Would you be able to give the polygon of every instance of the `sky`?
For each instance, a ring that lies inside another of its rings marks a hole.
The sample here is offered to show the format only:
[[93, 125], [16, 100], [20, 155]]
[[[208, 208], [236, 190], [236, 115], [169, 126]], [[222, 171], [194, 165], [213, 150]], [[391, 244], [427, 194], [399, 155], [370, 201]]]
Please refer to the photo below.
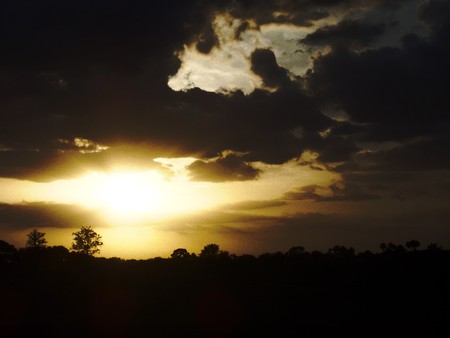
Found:
[[130, 258], [168, 257], [176, 247], [197, 253], [208, 243], [218, 243], [222, 249], [238, 254], [285, 251], [294, 246], [324, 251], [335, 245], [353, 246], [357, 251], [378, 250], [381, 242], [403, 243], [414, 238], [425, 246], [431, 242], [450, 247], [450, 101], [447, 89], [450, 78], [450, 2], [443, 0], [195, 0], [138, 1], [98, 0], [39, 1], [9, 0], [0, 3], [0, 238], [23, 248], [27, 233], [34, 229], [45, 232], [49, 245], [71, 246], [73, 231], [90, 224], [103, 238], [102, 256]]

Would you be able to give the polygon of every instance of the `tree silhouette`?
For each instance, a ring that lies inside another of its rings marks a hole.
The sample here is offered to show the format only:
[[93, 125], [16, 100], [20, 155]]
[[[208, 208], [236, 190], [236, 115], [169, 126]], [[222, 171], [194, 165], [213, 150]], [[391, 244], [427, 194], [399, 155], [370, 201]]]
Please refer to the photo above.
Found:
[[405, 245], [409, 250], [413, 251], [417, 251], [418, 247], [420, 246], [420, 242], [416, 240], [411, 240], [407, 242], [406, 241]]
[[405, 252], [405, 248], [401, 245], [397, 245], [393, 243], [389, 242], [388, 244], [384, 243], [382, 243], [381, 242], [380, 247], [383, 253], [401, 253]]
[[17, 252], [17, 250], [14, 245], [8, 243], [8, 242], [1, 240], [0, 241], [0, 255], [11, 255]]
[[442, 247], [437, 243], [431, 243], [427, 246], [427, 250], [430, 251], [434, 252], [439, 251], [443, 250], [442, 249]]
[[80, 230], [71, 234], [74, 236], [72, 246], [72, 250], [91, 256], [95, 254], [101, 252], [99, 247], [103, 245], [102, 238], [98, 233], [93, 230], [91, 226], [82, 226]]
[[388, 252], [397, 253], [404, 253], [406, 251], [402, 245], [401, 244], [397, 245], [393, 243], [388, 243], [388, 247], [387, 250]]
[[205, 246], [204, 247], [200, 253], [199, 257], [204, 258], [215, 258], [219, 257], [220, 251], [219, 245], [212, 243]]
[[171, 255], [171, 258], [176, 259], [182, 259], [189, 258], [190, 256], [189, 252], [186, 249], [182, 248], [177, 248], [179, 249], [175, 249]]
[[46, 247], [47, 241], [45, 238], [45, 233], [41, 232], [40, 232], [36, 229], [33, 230], [27, 234], [28, 240], [27, 238], [26, 247], [29, 248], [42, 248]]
[[328, 252], [330, 254], [337, 256], [354, 256], [355, 254], [355, 249], [352, 247], [346, 248], [348, 247], [336, 245], [334, 247], [329, 249]]
[[304, 247], [302, 246], [294, 246], [287, 251], [286, 255], [289, 256], [298, 256], [304, 254], [306, 252]]
[[14, 254], [18, 251], [17, 250], [14, 245], [7, 243], [6, 241], [0, 240], [0, 262], [3, 263], [10, 263]]

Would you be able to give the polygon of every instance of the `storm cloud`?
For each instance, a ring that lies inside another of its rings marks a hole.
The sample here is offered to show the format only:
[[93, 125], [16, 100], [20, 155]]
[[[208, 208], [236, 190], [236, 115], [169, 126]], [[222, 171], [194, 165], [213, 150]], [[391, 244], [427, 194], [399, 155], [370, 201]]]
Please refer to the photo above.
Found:
[[[60, 148], [55, 142], [61, 139], [83, 138], [112, 147], [121, 142], [137, 143], [152, 148], [178, 149], [180, 155], [202, 154], [206, 159], [227, 149], [246, 152], [250, 161], [260, 160], [269, 163], [281, 163], [299, 155], [306, 147], [322, 151], [322, 161], [340, 160], [326, 143], [336, 146], [336, 139], [323, 140], [317, 137], [313, 144], [294, 138], [290, 132], [298, 128], [316, 133], [332, 126], [332, 122], [319, 112], [320, 106], [329, 102], [346, 111], [354, 122], [369, 123], [373, 126], [360, 137], [375, 140], [396, 139], [430, 133], [448, 120], [445, 111], [448, 106], [444, 81], [450, 76], [447, 62], [449, 50], [443, 39], [448, 27], [442, 9], [444, 2], [430, 1], [420, 6], [419, 17], [430, 30], [431, 40], [405, 35], [403, 48], [381, 48], [357, 54], [345, 48], [351, 46], [352, 42], [344, 43], [343, 48], [316, 59], [313, 73], [305, 79], [310, 92], [306, 93], [300, 79], [289, 79], [287, 70], [279, 66], [273, 52], [266, 50], [254, 51], [250, 61], [255, 74], [260, 75], [267, 86], [280, 89], [274, 93], [255, 92], [245, 98], [239, 92], [229, 97], [197, 91], [173, 93], [167, 86], [167, 78], [175, 72], [180, 62], [174, 53], [182, 49], [184, 44], [196, 41], [200, 52], [207, 54], [217, 42], [210, 24], [214, 13], [227, 11], [238, 18], [255, 20], [258, 24], [284, 22], [298, 23], [301, 11], [306, 26], [340, 8], [362, 8], [360, 1], [302, 1], [286, 2], [270, 1], [255, 7], [249, 2], [195, 2], [169, 1], [163, 5], [129, 4], [119, 1], [90, 3], [88, 12], [84, 1], [68, 1], [63, 5], [50, 0], [34, 5], [22, 2], [9, 3], [2, 12], [2, 34], [3, 48], [0, 86], [2, 123], [0, 142], [3, 160], [1, 173], [5, 177], [33, 178], [29, 171], [45, 169], [46, 164], [58, 161]], [[368, 45], [375, 36], [383, 32], [382, 23], [373, 24], [347, 19], [333, 26], [325, 26], [308, 35], [302, 42], [333, 46], [339, 41], [354, 41], [361, 45]], [[385, 1], [365, 2], [364, 6], [392, 11]], [[351, 140], [346, 140], [348, 150], [355, 150]], [[99, 157], [103, 155], [95, 154], [86, 157]]]

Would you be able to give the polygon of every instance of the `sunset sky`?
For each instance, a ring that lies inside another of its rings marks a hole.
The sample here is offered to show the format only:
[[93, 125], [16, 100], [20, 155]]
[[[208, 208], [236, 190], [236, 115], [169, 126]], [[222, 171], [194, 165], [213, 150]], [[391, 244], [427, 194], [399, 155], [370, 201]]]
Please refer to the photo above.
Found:
[[22, 248], [31, 229], [44, 231], [50, 245], [71, 246], [73, 231], [90, 224], [104, 239], [101, 256], [132, 258], [166, 257], [179, 246], [197, 254], [205, 244], [214, 243], [235, 254], [285, 251], [300, 244], [308, 250], [326, 250], [335, 244], [353, 246], [357, 250], [377, 250], [381, 242], [401, 243], [416, 238], [425, 246], [433, 241], [450, 248], [450, 2], [446, 0], [179, 0], [160, 1], [90, 0], [41, 1], [3, 0], [0, 9], [0, 238]]

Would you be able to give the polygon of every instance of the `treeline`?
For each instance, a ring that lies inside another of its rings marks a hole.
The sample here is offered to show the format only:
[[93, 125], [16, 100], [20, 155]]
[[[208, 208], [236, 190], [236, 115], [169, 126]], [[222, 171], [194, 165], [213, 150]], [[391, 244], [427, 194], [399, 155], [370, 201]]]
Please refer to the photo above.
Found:
[[[302, 246], [295, 246], [284, 252], [266, 253], [256, 256], [249, 254], [237, 255], [221, 249], [219, 245], [214, 243], [207, 244], [198, 254], [189, 252], [186, 248], [175, 249], [170, 256], [170, 259], [180, 261], [191, 261], [196, 259], [247, 260], [264, 260], [282, 258], [300, 258], [325, 256], [329, 256], [345, 258], [356, 257], [368, 257], [373, 255], [388, 254], [427, 253], [437, 253], [446, 251], [437, 243], [431, 243], [421, 250], [420, 246], [420, 242], [416, 240], [412, 240], [405, 243], [405, 245], [390, 243], [380, 243], [381, 252], [373, 253], [368, 250], [357, 253], [353, 247], [349, 247], [336, 245], [324, 252], [316, 250], [308, 251]], [[74, 233], [76, 239], [73, 244], [70, 250], [63, 246], [47, 246], [47, 242], [44, 236], [45, 234], [35, 230], [29, 233], [27, 242], [24, 248], [17, 249], [15, 246], [3, 240], [0, 240], [0, 262], [5, 263], [12, 262], [15, 258], [22, 257], [42, 256], [43, 257], [55, 255], [53, 256], [66, 259], [70, 256], [76, 257], [83, 256], [92, 256], [100, 251], [99, 247], [103, 244], [100, 240], [102, 238], [90, 228], [82, 228], [80, 232]], [[165, 258], [159, 257], [148, 260], [162, 260]], [[121, 258], [115, 257], [111, 260], [122, 260]], [[90, 241], [85, 240], [91, 236]]]
[[[316, 250], [308, 251], [302, 246], [295, 246], [284, 252], [266, 253], [256, 256], [249, 254], [237, 255], [221, 249], [219, 245], [214, 243], [207, 244], [198, 254], [191, 252], [184, 248], [176, 248], [168, 258], [178, 261], [191, 261], [196, 259], [219, 260], [273, 260], [285, 258], [290, 259], [294, 258], [321, 257], [338, 257], [342, 258], [369, 257], [377, 255], [426, 254], [435, 254], [447, 252], [438, 243], [430, 243], [423, 249], [420, 248], [420, 242], [416, 240], [410, 240], [405, 245], [390, 243], [380, 243], [381, 252], [373, 253], [368, 250], [357, 253], [353, 247], [349, 247], [336, 245], [324, 252]], [[34, 230], [28, 234], [28, 239], [25, 247], [17, 249], [15, 246], [3, 240], [0, 240], [0, 263], [9, 263], [13, 261], [17, 258], [23, 258], [36, 256], [47, 257], [55, 256], [65, 261], [70, 257], [92, 256], [100, 251], [99, 247], [103, 244], [100, 240], [102, 238], [90, 228], [83, 228], [80, 232], [74, 233], [75, 239], [73, 244], [70, 250], [63, 246], [47, 246], [47, 242], [44, 236], [46, 234]], [[147, 259], [159, 261], [166, 259], [161, 257]], [[111, 260], [124, 260], [114, 256]], [[86, 240], [90, 236], [90, 241]], [[85, 232], [93, 232], [88, 234]]]
[[[13, 245], [3, 240], [0, 240], [0, 255], [2, 262], [7, 262], [11, 260], [16, 256], [39, 255], [47, 255], [66, 256], [70, 253], [68, 249], [63, 246], [54, 246], [48, 247], [46, 238], [44, 233], [34, 229], [27, 236], [25, 248], [18, 249]], [[295, 246], [291, 248], [286, 252], [267, 253], [261, 254], [258, 258], [262, 259], [286, 257], [291, 258], [295, 257], [316, 256], [327, 255], [341, 257], [368, 256], [374, 255], [371, 251], [367, 250], [357, 254], [354, 248], [339, 245], [335, 245], [325, 253], [316, 250], [309, 252], [302, 246]], [[249, 254], [245, 254], [240, 256], [221, 249], [218, 244], [211, 243], [204, 246], [199, 254], [191, 253], [186, 248], [178, 248], [173, 251], [169, 258], [176, 260], [192, 260], [197, 258], [208, 259], [255, 259], [256, 257]], [[80, 230], [73, 233], [73, 241], [70, 252], [91, 256], [100, 252], [100, 249], [103, 244], [101, 235], [96, 232], [91, 226], [83, 226]], [[382, 254], [399, 254], [418, 251], [435, 253], [443, 251], [442, 247], [437, 243], [431, 243], [427, 245], [425, 249], [421, 250], [421, 243], [416, 240], [411, 240], [406, 242], [404, 246], [402, 244], [386, 243], [381, 243], [379, 247]], [[160, 256], [155, 259], [162, 259]]]

